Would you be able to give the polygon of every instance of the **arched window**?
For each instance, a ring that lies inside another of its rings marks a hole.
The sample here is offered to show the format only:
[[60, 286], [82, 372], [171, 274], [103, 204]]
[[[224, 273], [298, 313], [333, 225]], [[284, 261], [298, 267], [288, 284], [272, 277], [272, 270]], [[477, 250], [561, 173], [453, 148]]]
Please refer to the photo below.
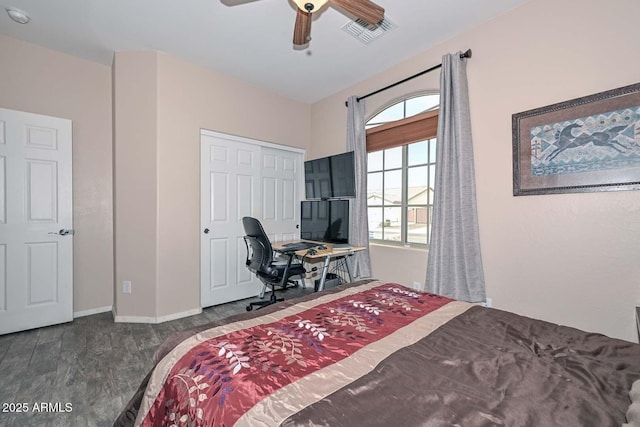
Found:
[[430, 232], [434, 189], [436, 140], [439, 100], [438, 93], [407, 97], [385, 108], [371, 117], [367, 122], [368, 178], [367, 196], [368, 200], [369, 234], [371, 240], [408, 246], [417, 245], [428, 245]]

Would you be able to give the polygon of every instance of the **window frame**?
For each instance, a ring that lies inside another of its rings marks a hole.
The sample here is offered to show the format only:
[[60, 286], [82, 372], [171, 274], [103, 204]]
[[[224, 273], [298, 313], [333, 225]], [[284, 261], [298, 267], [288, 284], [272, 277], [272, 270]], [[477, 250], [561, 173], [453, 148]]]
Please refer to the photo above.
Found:
[[[381, 173], [382, 179], [383, 198], [380, 205], [367, 205], [367, 209], [372, 208], [378, 208], [382, 210], [384, 222], [384, 209], [393, 206], [399, 207], [401, 211], [400, 220], [400, 241], [374, 238], [370, 237], [370, 243], [404, 247], [429, 248], [429, 230], [427, 230], [427, 243], [408, 242], [409, 232], [408, 213], [410, 208], [426, 208], [427, 228], [431, 224], [433, 202], [427, 193], [425, 204], [410, 204], [409, 199], [409, 175], [410, 169], [418, 167], [427, 167], [427, 174], [429, 174], [429, 168], [435, 168], [436, 158], [431, 159], [431, 144], [436, 143], [437, 125], [439, 110], [439, 102], [436, 107], [409, 117], [389, 122], [376, 124], [366, 129], [367, 139], [367, 154], [397, 147], [402, 147], [401, 164], [399, 168], [386, 168], [384, 152], [380, 170], [370, 171], [367, 165], [367, 180], [371, 173]], [[385, 184], [384, 177], [386, 171], [401, 170], [401, 200], [399, 205], [384, 205]], [[422, 96], [439, 95], [438, 91], [431, 91], [412, 94], [394, 100], [387, 104], [371, 115], [365, 123], [369, 126], [371, 120], [387, 109], [394, 107], [400, 103], [404, 103], [404, 115], [406, 115], [406, 102], [411, 99]], [[426, 162], [413, 165], [409, 165], [408, 153], [410, 145], [419, 142], [427, 142], [427, 153]], [[434, 186], [430, 183], [431, 177], [427, 175], [427, 192]], [[384, 237], [384, 226], [381, 235]]]

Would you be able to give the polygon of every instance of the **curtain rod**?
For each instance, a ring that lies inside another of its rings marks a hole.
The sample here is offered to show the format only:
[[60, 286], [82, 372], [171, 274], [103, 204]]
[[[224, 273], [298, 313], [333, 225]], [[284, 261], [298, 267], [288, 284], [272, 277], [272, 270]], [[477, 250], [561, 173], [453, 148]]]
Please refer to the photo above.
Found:
[[[427, 69], [399, 81], [377, 90], [357, 98], [356, 99], [358, 103], [361, 100], [401, 84], [427, 73], [433, 71], [442, 67], [442, 64], [439, 64]], [[468, 50], [460, 54], [460, 59], [467, 58], [472, 58], [472, 52], [470, 48]], [[345, 101], [345, 106], [348, 106], [348, 101]]]

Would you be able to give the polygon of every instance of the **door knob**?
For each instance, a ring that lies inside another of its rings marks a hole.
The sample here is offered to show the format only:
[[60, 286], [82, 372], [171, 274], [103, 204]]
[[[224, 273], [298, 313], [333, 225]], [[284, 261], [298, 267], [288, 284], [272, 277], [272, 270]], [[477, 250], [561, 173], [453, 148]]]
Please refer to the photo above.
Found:
[[60, 236], [72, 235], [74, 234], [74, 230], [72, 229], [63, 229], [65, 228], [61, 229], [57, 232], [50, 232], [47, 234], [54, 235], [62, 235]]
[[205, 234], [208, 234], [210, 230], [208, 229], [210, 228], [205, 228], [204, 231]]

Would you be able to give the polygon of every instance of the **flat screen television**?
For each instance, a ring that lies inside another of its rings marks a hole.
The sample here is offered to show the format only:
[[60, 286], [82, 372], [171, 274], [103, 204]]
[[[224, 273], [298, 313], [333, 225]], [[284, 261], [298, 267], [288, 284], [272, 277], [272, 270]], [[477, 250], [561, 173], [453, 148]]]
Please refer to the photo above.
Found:
[[319, 201], [301, 201], [301, 239], [308, 240], [332, 243], [349, 243], [349, 200], [321, 200]]
[[306, 199], [315, 199], [352, 198], [356, 196], [355, 189], [354, 153], [352, 151], [307, 161], [304, 163], [305, 169], [305, 193]]

